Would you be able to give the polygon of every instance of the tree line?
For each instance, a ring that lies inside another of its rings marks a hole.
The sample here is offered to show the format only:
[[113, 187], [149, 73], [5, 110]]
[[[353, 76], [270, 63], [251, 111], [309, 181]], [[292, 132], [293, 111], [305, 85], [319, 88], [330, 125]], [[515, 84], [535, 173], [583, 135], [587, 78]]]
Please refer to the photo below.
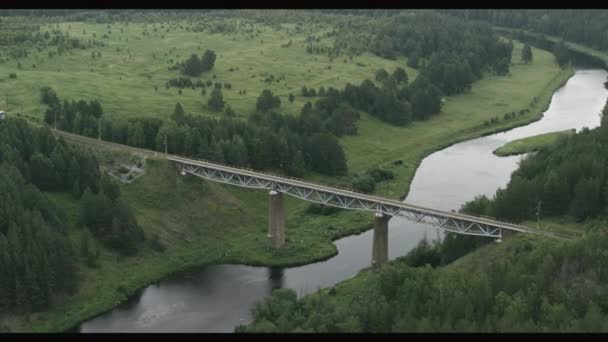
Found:
[[482, 77], [483, 71], [490, 71], [502, 75], [508, 74], [513, 47], [512, 43], [501, 39], [496, 35], [489, 26], [467, 21], [433, 12], [423, 11], [411, 13], [405, 13], [392, 16], [385, 20], [380, 22], [375, 33], [376, 38], [370, 48], [373, 53], [386, 58], [394, 58], [398, 56], [407, 56], [409, 65], [414, 68], [421, 68], [421, 73], [425, 74], [428, 78], [446, 94], [460, 93], [468, 89], [473, 81]]
[[41, 101], [50, 107], [45, 112], [44, 121], [51, 126], [61, 130], [91, 137], [98, 137], [101, 126], [101, 119], [104, 113], [101, 104], [96, 100], [87, 101], [81, 100], [77, 101], [73, 100], [71, 101], [65, 100], [61, 103], [55, 91], [49, 87], [41, 87]]
[[[442, 93], [440, 89], [432, 84], [425, 75], [420, 75], [409, 85], [407, 75], [402, 68], [397, 68], [390, 76], [386, 70], [381, 69], [376, 78], [381, 84], [380, 88], [368, 79], [357, 85], [347, 83], [343, 90], [337, 90], [330, 86], [315, 102], [314, 106], [309, 101], [302, 107], [301, 114], [305, 120], [314, 124], [320, 124], [337, 136], [357, 134], [356, 120], [360, 117], [359, 111], [363, 111], [388, 123], [400, 126], [404, 126], [415, 120], [424, 120], [441, 111]], [[309, 92], [313, 89], [302, 88]]]
[[[44, 121], [51, 126], [57, 118], [59, 128], [66, 131], [93, 137], [97, 137], [97, 129], [100, 129], [99, 137], [103, 140], [191, 157], [195, 157], [234, 166], [251, 167], [260, 170], [277, 169], [291, 176], [302, 177], [307, 170], [332, 175], [345, 175], [347, 170], [344, 152], [335, 136], [323, 130], [319, 126], [309, 125], [304, 118], [297, 118], [278, 114], [273, 111], [254, 113], [247, 122], [235, 119], [228, 114], [218, 118], [200, 117], [184, 113], [182, 106], [178, 103], [169, 121], [149, 118], [136, 118], [112, 121], [102, 118], [103, 111], [96, 101], [87, 103], [83, 101], [76, 102], [64, 100], [63, 106], [51, 88], [42, 88], [42, 101], [50, 105]], [[277, 99], [269, 92], [263, 93], [259, 102], [259, 110], [275, 108]], [[214, 89], [220, 96], [222, 91]]]
[[484, 20], [496, 25], [532, 31], [558, 37], [565, 40], [589, 46], [599, 50], [608, 51], [608, 41], [605, 36], [608, 29], [608, 11], [603, 10], [565, 9], [548, 11], [539, 9], [517, 10], [513, 9], [509, 10], [478, 9], [476, 10], [445, 10], [446, 13], [474, 20]]

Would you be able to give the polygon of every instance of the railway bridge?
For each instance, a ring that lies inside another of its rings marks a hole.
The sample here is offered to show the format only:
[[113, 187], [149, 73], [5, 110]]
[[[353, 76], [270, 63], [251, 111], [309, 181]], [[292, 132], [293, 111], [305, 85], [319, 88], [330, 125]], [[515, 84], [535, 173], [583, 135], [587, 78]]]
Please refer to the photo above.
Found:
[[500, 240], [506, 231], [534, 234], [555, 238], [567, 238], [563, 235], [515, 224], [469, 215], [430, 208], [390, 199], [322, 185], [291, 178], [189, 158], [152, 151], [81, 136], [56, 130], [52, 130], [57, 134], [78, 142], [121, 149], [168, 160], [175, 163], [183, 176], [192, 175], [213, 181], [242, 187], [269, 190], [268, 237], [273, 247], [279, 248], [285, 244], [285, 212], [283, 202], [283, 194], [307, 201], [350, 210], [368, 211], [374, 215], [374, 225], [372, 255], [372, 265], [380, 266], [388, 260], [388, 222], [391, 217], [397, 216], [405, 218], [413, 222], [423, 222], [449, 232], [466, 235], [483, 236]]

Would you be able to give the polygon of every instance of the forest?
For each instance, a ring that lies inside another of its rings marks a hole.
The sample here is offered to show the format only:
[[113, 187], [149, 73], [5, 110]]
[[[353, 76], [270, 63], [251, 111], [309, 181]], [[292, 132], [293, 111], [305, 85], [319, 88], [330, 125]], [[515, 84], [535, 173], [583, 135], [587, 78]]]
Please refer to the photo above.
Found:
[[608, 14], [604, 11], [600, 11], [588, 9], [557, 9], [548, 11], [539, 9], [517, 10], [475, 9], [477, 10], [444, 10], [446, 13], [473, 20], [482, 20], [497, 25], [531, 31], [559, 37], [564, 40], [570, 41], [589, 46], [602, 51], [608, 51], [608, 41], [605, 34], [608, 29]]
[[[598, 231], [572, 243], [540, 242], [536, 240], [522, 239], [499, 258], [487, 258], [474, 270], [458, 268], [434, 268], [427, 264], [416, 266], [409, 255], [388, 265], [377, 273], [367, 272], [360, 284], [345, 284], [299, 300], [292, 289], [280, 289], [251, 309], [255, 320], [251, 325], [238, 327], [235, 332], [487, 332], [607, 332], [606, 301], [606, 255], [607, 241], [604, 230]], [[482, 259], [488, 255], [478, 255]]]
[[[47, 308], [60, 293], [72, 294], [78, 290], [78, 274], [81, 264], [94, 268], [99, 251], [95, 249], [95, 240], [125, 255], [134, 255], [143, 236], [135, 218], [128, 205], [121, 201], [119, 187], [111, 180], [101, 174], [97, 160], [86, 150], [69, 145], [62, 139], [56, 139], [48, 128], [32, 128], [24, 119], [11, 118], [0, 121], [0, 311], [24, 313], [33, 312]], [[44, 192], [62, 192], [70, 194], [76, 199], [82, 198], [79, 218], [83, 239], [77, 243], [72, 242], [69, 233], [70, 229], [65, 210], [48, 199]]]

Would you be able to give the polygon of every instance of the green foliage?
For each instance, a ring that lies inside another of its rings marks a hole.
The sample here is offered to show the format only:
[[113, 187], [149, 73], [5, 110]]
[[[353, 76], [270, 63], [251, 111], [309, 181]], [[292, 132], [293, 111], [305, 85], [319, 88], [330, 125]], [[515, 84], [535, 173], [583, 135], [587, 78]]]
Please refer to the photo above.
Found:
[[366, 193], [372, 193], [375, 189], [376, 183], [385, 181], [390, 180], [394, 178], [394, 173], [391, 171], [383, 169], [376, 167], [367, 170], [363, 175], [355, 175], [352, 181], [352, 186], [355, 191]]
[[418, 245], [407, 254], [404, 258], [406, 264], [412, 267], [421, 267], [425, 266], [436, 267], [440, 265], [442, 260], [441, 257], [441, 245], [438, 241], [434, 241], [430, 244], [426, 238], [421, 240]]
[[212, 50], [206, 50], [202, 57], [200, 57], [196, 54], [191, 54], [190, 58], [185, 61], [174, 66], [172, 69], [176, 69], [179, 68], [185, 74], [194, 77], [200, 76], [204, 72], [210, 71], [213, 67], [215, 62], [216, 56], [215, 52]]
[[375, 77], [376, 81], [381, 82], [382, 82], [388, 79], [389, 75], [387, 71], [384, 69], [380, 69], [376, 72]]
[[353, 190], [364, 193], [372, 193], [375, 189], [375, 180], [369, 175], [363, 175], [361, 176], [357, 176], [352, 182]]
[[[23, 120], [8, 118], [0, 126], [0, 213], [0, 294], [0, 312], [14, 312], [25, 313], [45, 309], [51, 304], [52, 296], [61, 293], [74, 293], [78, 284], [76, 258], [70, 239], [66, 236], [66, 213], [46, 198], [34, 184], [50, 186], [54, 189], [69, 189], [69, 185], [62, 178], [56, 179], [56, 184], [49, 184], [47, 179], [34, 173], [41, 172], [57, 177], [67, 166], [61, 158], [85, 157], [66, 147], [65, 142], [57, 142], [46, 129], [32, 129]], [[23, 158], [37, 160], [28, 164], [23, 163]], [[31, 175], [37, 183], [31, 184], [27, 175]], [[37, 170], [36, 167], [49, 167], [45, 170]], [[52, 144], [42, 143], [49, 140]]]
[[256, 107], [257, 111], [266, 112], [276, 108], [280, 107], [281, 102], [279, 96], [274, 96], [270, 90], [264, 89], [260, 95], [257, 100]]
[[570, 58], [568, 50], [563, 41], [560, 41], [556, 44], [555, 44], [552, 51], [555, 56], [556, 62], [561, 66], [563, 66], [568, 63]]
[[[513, 239], [508, 249], [498, 258], [485, 254], [479, 255], [480, 261], [471, 269], [463, 269], [458, 266], [433, 268], [428, 266], [437, 262], [437, 249], [424, 242], [403, 259], [386, 265], [378, 272], [365, 272], [331, 290], [332, 295], [322, 291], [295, 302], [274, 294], [256, 305], [257, 310], [252, 311], [254, 319], [250, 325], [238, 328], [242, 332], [290, 332], [298, 331], [331, 332], [344, 331], [339, 327], [348, 327], [348, 331], [379, 332], [571, 332], [579, 331], [594, 332], [606, 331], [606, 308], [604, 304], [606, 257], [605, 249], [608, 245], [608, 241], [603, 230], [571, 243], [522, 239]], [[279, 324], [287, 320], [290, 324]]]
[[494, 10], [444, 10], [445, 12], [475, 20], [485, 20], [497, 25], [529, 30], [555, 36], [589, 46], [599, 50], [608, 50], [608, 43], [605, 39], [605, 33], [608, 28], [608, 16], [606, 11], [600, 11], [592, 9], [566, 9], [547, 11], [536, 9], [499, 9]]
[[221, 89], [220, 89], [216, 87], [212, 91], [209, 98], [207, 103], [209, 108], [214, 111], [220, 111], [223, 107], [224, 109], [225, 102], [224, 102], [222, 93]]
[[150, 239], [150, 245], [152, 249], [158, 252], [164, 252], [166, 248], [160, 240], [160, 238], [158, 234], [154, 234]]
[[525, 44], [522, 50], [521, 60], [525, 63], [531, 63], [533, 59], [533, 56], [531, 48], [529, 44]]
[[394, 73], [390, 76], [398, 83], [408, 83], [408, 76], [406, 72], [403, 68], [399, 67], [398, 67], [392, 72]]
[[342, 175], [346, 174], [347, 168], [344, 153], [337, 139], [333, 136], [329, 134], [315, 134], [310, 138], [309, 142], [306, 146], [308, 155], [310, 156], [310, 163], [312, 170], [329, 175]]
[[374, 53], [387, 58], [393, 58], [400, 55], [408, 55], [408, 66], [417, 68], [421, 57], [430, 61], [422, 70], [430, 73], [432, 82], [447, 94], [457, 93], [468, 89], [473, 79], [480, 78], [484, 69], [492, 68], [499, 74], [508, 74], [513, 45], [502, 41], [494, 34], [491, 28], [486, 25], [428, 11], [412, 11], [408, 13], [399, 13], [384, 21], [376, 23], [375, 37], [370, 49]]
[[60, 106], [60, 103], [56, 93], [53, 89], [47, 86], [45, 86], [40, 89], [41, 95], [41, 101], [45, 104], [51, 107], [56, 107]]
[[603, 203], [601, 193], [603, 185], [598, 177], [595, 177], [591, 179], [580, 179], [576, 184], [573, 190], [573, 198], [570, 207], [570, 215], [574, 217], [577, 221], [581, 221], [589, 217], [593, 217], [600, 213]]
[[[106, 194], [103, 190], [96, 194], [87, 188], [82, 195], [79, 221], [81, 225], [88, 227], [95, 236], [98, 239], [108, 247], [116, 250], [124, 255], [135, 255], [137, 252], [137, 245], [144, 239], [144, 235], [135, 218], [129, 206], [114, 193]], [[116, 196], [113, 201], [110, 196]]]
[[311, 214], [327, 216], [332, 215], [341, 211], [345, 209], [337, 207], [324, 205], [322, 204], [310, 203], [306, 210], [306, 213]]

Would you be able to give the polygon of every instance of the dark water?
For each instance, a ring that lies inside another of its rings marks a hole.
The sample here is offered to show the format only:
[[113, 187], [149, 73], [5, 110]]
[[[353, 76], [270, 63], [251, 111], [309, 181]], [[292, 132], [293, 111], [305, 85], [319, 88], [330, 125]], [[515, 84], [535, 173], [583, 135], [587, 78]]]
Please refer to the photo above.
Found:
[[[79, 330], [83, 332], [232, 332], [237, 324], [249, 322], [251, 305], [269, 294], [276, 287], [289, 287], [302, 295], [330, 286], [354, 276], [362, 269], [369, 266], [371, 260], [372, 230], [357, 236], [348, 237], [335, 241], [339, 254], [329, 260], [300, 267], [280, 269], [234, 265], [221, 265], [204, 267], [186, 274], [168, 278], [144, 289], [140, 295], [110, 312], [82, 324]], [[534, 135], [574, 128], [595, 127], [600, 123], [599, 115], [608, 96], [608, 91], [603, 87], [607, 74], [604, 70], [578, 70], [565, 86], [556, 91], [542, 120], [510, 131], [464, 142], [434, 153], [424, 159], [413, 180], [407, 202], [448, 210], [456, 209], [479, 194], [493, 195], [497, 189], [506, 185], [521, 156], [497, 157], [492, 154], [493, 150], [511, 140]], [[438, 230], [428, 225], [412, 223], [404, 219], [392, 218], [389, 224], [389, 258], [393, 259], [406, 254], [426, 235], [430, 238], [436, 238]]]

